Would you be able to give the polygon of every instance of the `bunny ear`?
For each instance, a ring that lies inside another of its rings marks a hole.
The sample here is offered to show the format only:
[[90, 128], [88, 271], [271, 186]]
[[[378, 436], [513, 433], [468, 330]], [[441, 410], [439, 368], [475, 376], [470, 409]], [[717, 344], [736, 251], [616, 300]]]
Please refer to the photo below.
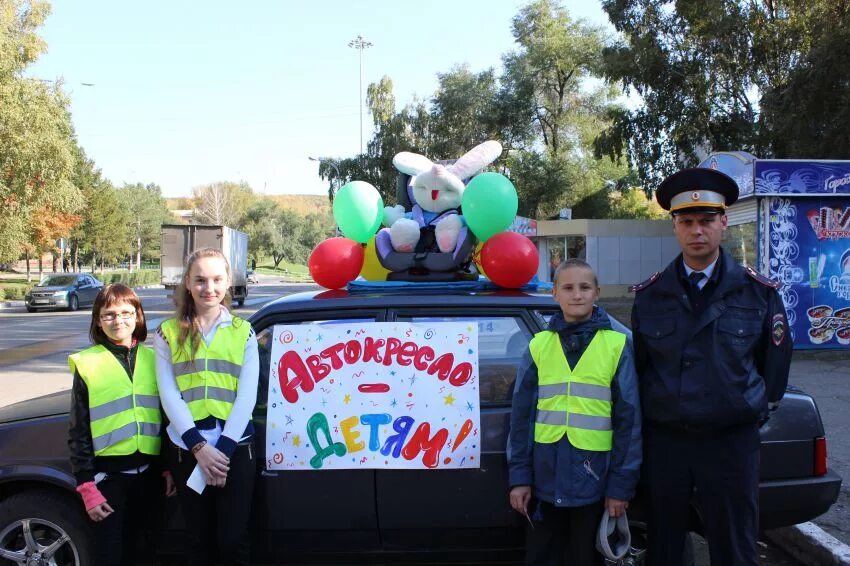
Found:
[[502, 146], [496, 141], [491, 140], [483, 143], [477, 146], [465, 154], [452, 165], [446, 168], [462, 180], [468, 179], [498, 158], [502, 151]]
[[392, 161], [394, 166], [403, 173], [413, 176], [420, 174], [431, 169], [433, 164], [430, 160], [423, 156], [412, 152], [399, 152], [394, 157]]

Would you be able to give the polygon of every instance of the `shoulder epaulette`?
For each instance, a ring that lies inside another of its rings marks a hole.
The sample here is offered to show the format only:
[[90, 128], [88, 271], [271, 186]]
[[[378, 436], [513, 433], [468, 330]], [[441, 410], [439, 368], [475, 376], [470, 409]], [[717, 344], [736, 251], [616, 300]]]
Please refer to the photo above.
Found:
[[752, 267], [746, 266], [745, 270], [749, 276], [761, 284], [774, 289], [778, 289], [783, 285], [779, 282], [771, 279], [762, 275], [751, 268]]
[[649, 278], [642, 282], [629, 287], [629, 292], [637, 292], [642, 290], [654, 283], [660, 276], [661, 271], [653, 273]]

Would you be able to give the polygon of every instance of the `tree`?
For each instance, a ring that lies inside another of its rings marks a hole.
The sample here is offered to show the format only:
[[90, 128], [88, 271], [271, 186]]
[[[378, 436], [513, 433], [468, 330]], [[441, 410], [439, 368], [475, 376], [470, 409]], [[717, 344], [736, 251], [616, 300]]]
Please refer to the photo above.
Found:
[[167, 207], [159, 186], [153, 183], [145, 185], [138, 183], [134, 184], [126, 184], [116, 192], [119, 199], [130, 213], [133, 219], [131, 227], [132, 240], [131, 245], [137, 254], [135, 260], [137, 268], [141, 268], [141, 255], [146, 254], [150, 257], [157, 255], [160, 248], [160, 242], [161, 226], [172, 221], [173, 217]]
[[251, 187], [243, 181], [239, 183], [227, 182], [218, 182], [193, 188], [193, 196], [196, 203], [194, 218], [199, 224], [218, 225], [224, 225], [234, 227], [239, 226], [245, 213], [254, 197]]
[[[655, 186], [663, 177], [684, 166], [693, 166], [710, 151], [745, 150], [761, 157], [792, 157], [791, 152], [804, 151], [813, 156], [846, 155], [846, 151], [834, 148], [830, 141], [843, 143], [840, 130], [850, 128], [850, 118], [842, 104], [848, 40], [848, 5], [827, 0], [712, 0], [707, 3], [648, 0], [604, 0], [601, 5], [624, 40], [604, 51], [605, 76], [622, 83], [625, 91], [639, 96], [643, 104], [635, 109], [620, 109], [612, 114], [614, 125], [600, 136], [596, 145], [597, 152], [615, 158], [626, 155], [645, 186]], [[824, 140], [836, 134], [837, 140]]]
[[23, 72], [46, 48], [46, 43], [35, 33], [51, 10], [48, 3], [36, 0], [0, 0], [0, 118], [0, 262], [17, 260], [32, 232], [31, 222], [37, 209], [46, 207], [58, 214], [74, 214], [82, 205], [82, 196], [70, 181], [74, 159], [72, 133], [66, 100], [59, 83], [48, 85], [36, 80], [23, 78]]

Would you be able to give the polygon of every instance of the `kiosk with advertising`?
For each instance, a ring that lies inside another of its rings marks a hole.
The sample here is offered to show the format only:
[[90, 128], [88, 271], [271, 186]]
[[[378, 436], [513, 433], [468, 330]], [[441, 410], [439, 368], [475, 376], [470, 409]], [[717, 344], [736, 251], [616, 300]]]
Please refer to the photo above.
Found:
[[721, 152], [713, 154], [700, 165], [722, 171], [735, 179], [740, 189], [739, 201], [728, 209], [729, 227], [724, 244], [736, 258], [782, 284], [781, 291], [796, 349], [850, 349], [850, 161], [759, 159], [745, 152]]

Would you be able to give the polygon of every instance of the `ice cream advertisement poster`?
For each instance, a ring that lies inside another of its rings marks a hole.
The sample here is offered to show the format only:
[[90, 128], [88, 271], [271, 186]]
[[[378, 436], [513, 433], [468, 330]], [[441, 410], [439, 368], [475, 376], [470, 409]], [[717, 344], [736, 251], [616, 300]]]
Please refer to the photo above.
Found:
[[787, 310], [795, 345], [806, 348], [850, 348], [850, 198], [770, 198], [769, 257], [770, 276], [783, 283], [780, 291]]
[[314, 470], [360, 468], [414, 469], [478, 468], [480, 460], [480, 429], [478, 341], [477, 323], [441, 322], [422, 324], [399, 322], [338, 323], [274, 326], [269, 379], [266, 450], [267, 470]]

